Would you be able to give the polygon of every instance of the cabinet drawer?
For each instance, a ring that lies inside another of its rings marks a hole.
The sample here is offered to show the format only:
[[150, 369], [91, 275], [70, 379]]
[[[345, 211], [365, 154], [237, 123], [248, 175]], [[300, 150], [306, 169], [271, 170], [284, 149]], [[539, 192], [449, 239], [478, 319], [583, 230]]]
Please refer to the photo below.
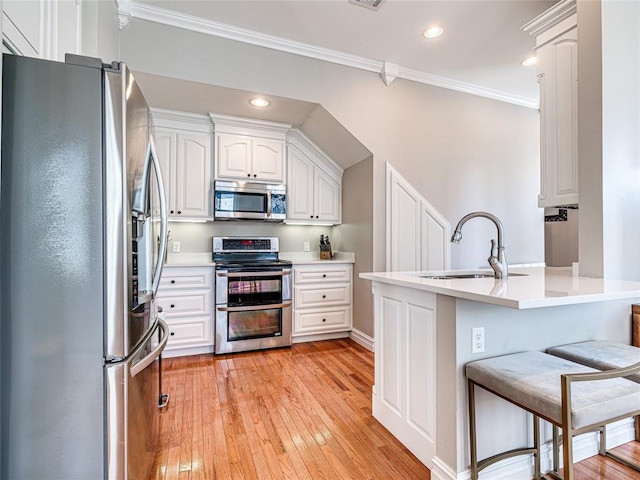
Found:
[[165, 293], [158, 295], [157, 302], [158, 306], [162, 308], [164, 313], [168, 316], [200, 315], [211, 314], [212, 310], [211, 305], [211, 290], [202, 290], [204, 291]]
[[326, 283], [351, 282], [351, 265], [339, 264], [335, 264], [333, 265], [319, 265], [294, 267], [294, 284], [316, 283]]
[[187, 322], [173, 322], [169, 321], [170, 334], [166, 349], [187, 347], [213, 343], [211, 324], [212, 321], [210, 317], [191, 319]]
[[213, 269], [209, 267], [165, 267], [160, 280], [160, 286], [159, 290], [162, 291], [177, 289], [196, 288], [211, 288], [213, 276]]
[[347, 330], [351, 328], [351, 307], [343, 307], [345, 308], [323, 309], [318, 309], [294, 313], [294, 334], [301, 334], [329, 332]]
[[351, 301], [351, 283], [347, 284], [316, 287], [317, 286], [306, 286], [294, 287], [294, 305], [296, 309], [302, 308], [349, 304]]

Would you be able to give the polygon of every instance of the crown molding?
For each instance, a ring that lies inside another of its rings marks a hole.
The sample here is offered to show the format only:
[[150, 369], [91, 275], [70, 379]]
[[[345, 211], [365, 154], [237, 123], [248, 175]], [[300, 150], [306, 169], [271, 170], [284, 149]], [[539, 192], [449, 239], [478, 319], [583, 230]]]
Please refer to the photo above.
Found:
[[[537, 109], [539, 104], [536, 99], [514, 95], [499, 91], [398, 66], [398, 74], [395, 75], [395, 65], [391, 63], [367, 58], [307, 44], [272, 35], [262, 33], [215, 21], [129, 0], [120, 0], [119, 13], [140, 19], [195, 32], [297, 55], [376, 73], [389, 85], [394, 78], [399, 78], [449, 89], [526, 107]], [[393, 66], [392, 72], [387, 71]]]
[[525, 32], [529, 33], [530, 36], [538, 36], [572, 15], [577, 12], [577, 0], [563, 0], [550, 8], [520, 28]]

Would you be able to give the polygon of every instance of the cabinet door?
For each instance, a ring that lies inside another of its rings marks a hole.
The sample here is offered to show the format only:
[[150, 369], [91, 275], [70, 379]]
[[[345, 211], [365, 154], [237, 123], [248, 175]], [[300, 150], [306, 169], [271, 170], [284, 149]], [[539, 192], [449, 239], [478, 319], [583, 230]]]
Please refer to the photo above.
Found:
[[313, 206], [314, 198], [314, 165], [307, 157], [294, 147], [292, 145], [289, 150], [287, 193], [287, 220], [304, 220], [309, 221], [314, 218], [314, 210]]
[[[174, 131], [162, 128], [155, 128], [155, 139], [157, 150], [158, 158], [160, 165], [164, 184], [169, 216], [176, 216], [175, 204], [176, 184], [175, 186], [176, 174], [176, 150], [177, 136]], [[159, 214], [159, 210], [153, 213], [157, 217]], [[153, 188], [157, 188], [154, 183]], [[159, 205], [154, 208], [159, 209]]]
[[334, 223], [338, 224], [341, 223], [341, 187], [328, 176], [318, 169], [315, 169], [315, 220]]
[[280, 140], [262, 139], [253, 138], [252, 145], [251, 178], [258, 180], [272, 181], [280, 183], [284, 181], [284, 150], [285, 142]]
[[209, 206], [212, 202], [211, 195], [211, 137], [207, 134], [188, 133], [190, 134], [178, 134], [178, 147], [176, 165], [176, 213], [177, 217], [211, 218], [211, 212]]
[[538, 203], [540, 207], [550, 207], [578, 203], [578, 180], [577, 135], [578, 122], [577, 101], [577, 29], [573, 28], [538, 49], [538, 77], [540, 89], [541, 147], [541, 189]]
[[16, 54], [33, 57], [43, 57], [43, 52], [41, 46], [45, 42], [41, 42], [44, 28], [44, 21], [43, 14], [45, 5], [42, 0], [36, 1], [10, 0], [5, 0], [2, 2], [3, 17], [2, 21], [3, 25], [3, 32], [4, 40], [9, 44], [9, 48]]
[[215, 174], [216, 178], [223, 178], [246, 179], [251, 177], [251, 138], [246, 136], [227, 134], [216, 134], [216, 170]]

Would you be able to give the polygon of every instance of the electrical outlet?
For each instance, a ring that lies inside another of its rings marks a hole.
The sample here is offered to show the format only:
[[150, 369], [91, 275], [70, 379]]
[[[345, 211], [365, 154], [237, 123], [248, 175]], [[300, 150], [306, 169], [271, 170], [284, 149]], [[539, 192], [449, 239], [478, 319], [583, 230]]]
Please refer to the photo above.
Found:
[[472, 329], [472, 353], [481, 353], [485, 351], [485, 331], [484, 327], [476, 327]]
[[310, 250], [310, 245], [308, 241], [305, 241], [304, 244], [303, 249], [304, 247], [304, 252], [309, 252]]
[[181, 250], [181, 243], [178, 241], [174, 241], [173, 243], [173, 247], [172, 251], [175, 253], [179, 253]]

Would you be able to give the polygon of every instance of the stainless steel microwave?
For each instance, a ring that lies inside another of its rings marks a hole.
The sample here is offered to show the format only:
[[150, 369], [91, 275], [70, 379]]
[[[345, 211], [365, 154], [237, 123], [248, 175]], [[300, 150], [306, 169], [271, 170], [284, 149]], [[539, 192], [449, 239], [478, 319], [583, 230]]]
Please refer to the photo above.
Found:
[[236, 181], [214, 181], [214, 220], [235, 220], [239, 219], [271, 221], [284, 221], [286, 217], [286, 186], [281, 184], [267, 184], [254, 182]]

